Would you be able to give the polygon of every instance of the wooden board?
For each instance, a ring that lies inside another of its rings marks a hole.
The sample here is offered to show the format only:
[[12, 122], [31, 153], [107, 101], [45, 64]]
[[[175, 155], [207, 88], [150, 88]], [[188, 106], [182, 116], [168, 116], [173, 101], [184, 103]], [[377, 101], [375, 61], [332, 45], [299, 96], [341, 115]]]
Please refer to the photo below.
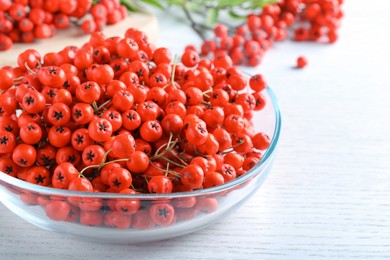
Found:
[[[17, 57], [24, 50], [33, 48], [40, 52], [42, 55], [48, 52], [56, 52], [69, 45], [80, 46], [89, 40], [89, 35], [84, 34], [80, 28], [76, 26], [72, 26], [69, 28], [64, 30], [60, 30], [56, 36], [50, 39], [40, 40], [33, 43], [25, 43], [15, 44], [9, 51], [0, 52], [0, 66], [11, 65], [15, 65]], [[126, 30], [131, 27], [139, 29], [148, 34], [150, 42], [154, 42], [157, 40], [158, 24], [157, 19], [152, 14], [137, 13], [135, 14], [131, 14], [124, 20], [114, 25], [106, 26], [105, 27], [103, 32], [108, 36], [123, 36]]]

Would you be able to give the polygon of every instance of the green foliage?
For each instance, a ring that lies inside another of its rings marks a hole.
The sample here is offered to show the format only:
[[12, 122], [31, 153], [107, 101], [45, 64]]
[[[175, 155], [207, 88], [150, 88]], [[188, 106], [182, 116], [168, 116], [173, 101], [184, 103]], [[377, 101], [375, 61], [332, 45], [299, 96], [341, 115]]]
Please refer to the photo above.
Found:
[[277, 2], [277, 0], [121, 0], [122, 5], [123, 4], [131, 11], [139, 10], [141, 2], [158, 8], [163, 9], [170, 6], [178, 6], [186, 9], [190, 11], [197, 11], [201, 12], [205, 11], [208, 23], [213, 21], [215, 22], [218, 15], [219, 11], [226, 10], [230, 11], [234, 14], [236, 14], [235, 10], [236, 8], [249, 10], [252, 9], [257, 9], [269, 4]]
[[249, 13], [255, 13], [263, 7], [269, 4], [275, 3], [279, 0], [121, 0], [121, 3], [125, 5], [129, 10], [134, 12], [141, 11], [148, 5], [156, 7], [160, 9], [165, 9], [174, 6], [181, 8], [184, 12], [192, 27], [203, 39], [205, 38], [204, 31], [210, 29], [218, 23], [226, 21], [227, 19], [231, 22], [234, 20], [240, 21], [245, 20]]
[[164, 7], [160, 2], [162, 1], [154, 0], [139, 0], [142, 2], [153, 6], [161, 9], [164, 9]]
[[209, 8], [208, 10], [207, 8], [206, 18], [206, 22], [205, 20], [206, 25], [211, 26], [217, 23], [218, 19], [218, 15], [219, 15], [218, 9], [214, 8]]

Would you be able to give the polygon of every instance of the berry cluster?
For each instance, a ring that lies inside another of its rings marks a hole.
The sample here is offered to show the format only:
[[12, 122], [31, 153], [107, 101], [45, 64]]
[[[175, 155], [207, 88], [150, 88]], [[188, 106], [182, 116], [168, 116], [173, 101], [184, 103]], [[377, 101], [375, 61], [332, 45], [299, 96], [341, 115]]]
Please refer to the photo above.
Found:
[[14, 43], [22, 42], [27, 43], [33, 42], [36, 39], [44, 39], [52, 37], [56, 34], [57, 30], [68, 28], [71, 23], [79, 24], [85, 33], [91, 33], [95, 31], [101, 30], [104, 25], [109, 24], [114, 24], [124, 19], [127, 15], [127, 11], [126, 7], [120, 4], [118, 0], [101, 0], [97, 1], [87, 0], [17, 0], [13, 1], [9, 0], [0, 0], [0, 51], [10, 49]]
[[228, 53], [234, 65], [246, 64], [244, 65], [255, 66], [259, 65], [265, 52], [272, 46], [273, 42], [282, 41], [288, 37], [289, 31], [293, 31], [293, 40], [298, 41], [327, 41], [333, 44], [337, 39], [337, 30], [339, 26], [339, 22], [343, 15], [341, 8], [343, 0], [285, 0], [275, 4], [271, 4], [264, 7], [260, 14], [252, 14], [248, 15], [245, 23], [233, 29], [228, 28], [225, 24], [219, 24], [213, 28], [214, 39], [204, 41], [201, 46], [200, 54], [205, 56], [210, 55], [218, 56], [224, 52]]
[[[248, 78], [229, 63], [227, 54], [221, 55], [212, 60], [206, 59], [201, 60], [195, 51], [187, 50], [181, 58], [182, 63], [172, 62], [171, 52], [166, 48], [155, 48], [141, 31], [129, 28], [124, 38], [116, 37], [107, 38], [100, 32], [91, 33], [90, 41], [81, 47], [69, 46], [57, 53], [48, 53], [42, 57], [36, 50], [26, 50], [17, 57], [18, 67], [4, 67], [0, 69], [0, 171], [31, 183], [55, 188], [89, 192], [105, 192], [130, 194], [141, 193], [167, 193], [189, 191], [217, 186], [233, 180], [246, 172], [261, 160], [262, 153], [270, 144], [270, 138], [264, 133], [255, 133], [251, 119], [254, 112], [264, 108], [266, 100], [262, 92], [267, 86], [261, 74]], [[132, 200], [106, 202], [105, 206], [111, 209], [110, 213], [100, 211], [104, 202], [100, 199], [84, 201], [79, 198], [57, 199], [53, 201], [49, 198], [24, 194], [21, 198], [30, 204], [40, 204], [45, 206], [49, 217], [59, 220], [68, 220], [70, 212], [80, 211], [80, 222], [90, 225], [99, 225], [103, 222], [109, 226], [119, 226], [110, 222], [113, 218], [128, 227], [128, 216], [136, 213], [141, 223], [148, 213], [156, 225], [167, 225], [173, 223], [174, 208], [213, 211], [218, 204], [214, 197], [182, 202], [153, 204], [149, 207], [140, 209], [140, 201]]]
[[326, 41], [330, 43], [336, 42], [338, 38], [337, 30], [340, 25], [340, 19], [344, 16], [341, 7], [343, 0], [302, 0], [303, 7], [293, 1], [286, 1], [286, 9], [292, 13], [297, 15], [297, 21], [293, 39], [297, 41]]

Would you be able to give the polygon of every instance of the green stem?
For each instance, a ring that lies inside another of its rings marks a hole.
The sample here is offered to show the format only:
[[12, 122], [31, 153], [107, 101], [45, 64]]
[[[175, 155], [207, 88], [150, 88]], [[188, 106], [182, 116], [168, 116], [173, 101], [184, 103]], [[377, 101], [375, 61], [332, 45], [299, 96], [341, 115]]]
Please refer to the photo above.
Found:
[[177, 61], [177, 54], [175, 54], [173, 64], [171, 78], [171, 83], [174, 87], [175, 85], [174, 86], [175, 79], [174, 81], [175, 75], [175, 73]]
[[188, 20], [190, 21], [192, 29], [196, 32], [203, 41], [206, 41], [206, 38], [203, 32], [203, 31], [198, 28], [198, 24], [195, 22], [187, 8], [185, 7], [185, 3], [182, 8]]
[[103, 108], [112, 101], [111, 100], [110, 98], [109, 100], [108, 100], [98, 107], [97, 108], [95, 111], [95, 113], [102, 109]]
[[170, 153], [176, 157], [176, 158], [180, 160], [181, 163], [184, 163], [182, 164], [186, 166], [189, 164], [183, 160], [180, 156], [175, 153], [171, 153], [173, 152]]
[[111, 163], [127, 161], [129, 161], [129, 159], [127, 158], [121, 158], [123, 159], [118, 159], [111, 161], [103, 163], [96, 165], [91, 165], [86, 167], [81, 170], [79, 174], [83, 176], [83, 174], [87, 169], [96, 168], [100, 169], [105, 166]]
[[[161, 171], [164, 172], [167, 170], [158, 167], [154, 165], [152, 161], [150, 161], [150, 165], [156, 169]], [[181, 173], [171, 170], [169, 170], [168, 173], [170, 173], [178, 177], [182, 176], [181, 175]]]
[[98, 109], [96, 102], [95, 101], [91, 103], [92, 108], [93, 106], [94, 111], [97, 111]]
[[[176, 140], [172, 142], [172, 138], [173, 136], [172, 132], [170, 132], [170, 136], [168, 142], [160, 146], [156, 151], [153, 157], [150, 158], [150, 160], [154, 160], [159, 159], [165, 155], [167, 151], [169, 151], [176, 145], [178, 141]], [[164, 152], [159, 152], [165, 147], [166, 147]]]
[[162, 158], [168, 162], [168, 164], [171, 163], [179, 167], [184, 168], [185, 166], [175, 162], [171, 160], [164, 156]]
[[[168, 176], [169, 172], [170, 163], [168, 162], [166, 167], [166, 171], [165, 176]], [[164, 158], [164, 157], [163, 156], [163, 158]]]
[[128, 11], [132, 12], [136, 12], [137, 10], [134, 5], [135, 4], [131, 2], [133, 1], [123, 0], [121, 0], [120, 3], [126, 7]]
[[241, 144], [245, 143], [244, 139], [243, 141], [239, 141], [238, 143], [227, 149], [221, 152], [222, 155], [223, 153], [223, 155], [234, 151], [234, 148], [240, 146], [238, 145], [243, 145]]
[[163, 149], [163, 148], [167, 146], [167, 143], [166, 143], [162, 145], [156, 150], [156, 151], [154, 155], [155, 156], [153, 156], [149, 159], [152, 160], [152, 161], [158, 159], [160, 159], [163, 155], [164, 154], [159, 152]]

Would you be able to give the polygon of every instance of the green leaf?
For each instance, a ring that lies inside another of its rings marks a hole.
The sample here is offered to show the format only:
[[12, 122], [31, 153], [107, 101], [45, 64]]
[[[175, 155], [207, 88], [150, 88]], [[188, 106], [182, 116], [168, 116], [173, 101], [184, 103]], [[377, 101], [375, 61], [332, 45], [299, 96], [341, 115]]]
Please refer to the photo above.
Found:
[[277, 2], [277, 0], [251, 0], [251, 5], [250, 3], [251, 8], [256, 8], [263, 7], [267, 5], [272, 4]]
[[140, 1], [145, 3], [156, 7], [161, 9], [165, 9], [165, 7], [159, 2], [161, 1], [155, 0], [140, 0]]
[[219, 8], [223, 8], [237, 6], [241, 5], [249, 1], [247, 0], [221, 0], [217, 1], [217, 7]]
[[168, 0], [164, 2], [167, 2], [168, 5], [173, 5], [184, 6], [186, 1], [184, 0]]
[[184, 4], [185, 8], [189, 11], [196, 11], [201, 9], [203, 7], [197, 3], [193, 2], [188, 2]]
[[120, 3], [126, 7], [128, 11], [132, 12], [136, 12], [137, 10], [137, 6], [134, 5], [134, 3], [128, 0], [121, 0]]
[[208, 10], [207, 8], [206, 21], [206, 25], [211, 26], [215, 25], [217, 23], [219, 11], [217, 8], [209, 8]]
[[241, 15], [232, 10], [229, 10], [228, 14], [233, 18], [236, 19], [245, 20], [247, 17], [247, 15]]

